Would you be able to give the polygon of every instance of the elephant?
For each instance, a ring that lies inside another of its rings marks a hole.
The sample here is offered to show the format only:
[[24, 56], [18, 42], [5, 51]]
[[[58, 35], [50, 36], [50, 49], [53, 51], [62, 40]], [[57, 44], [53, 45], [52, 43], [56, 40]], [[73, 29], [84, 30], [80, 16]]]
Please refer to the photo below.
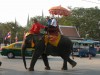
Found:
[[[67, 37], [63, 35], [60, 35], [61, 37], [57, 46], [55, 46], [51, 45], [48, 41], [47, 45], [45, 45], [45, 40], [44, 42], [45, 36], [44, 34], [40, 35], [36, 35], [32, 34], [29, 35], [28, 35], [24, 41], [22, 48], [22, 52], [21, 50], [22, 54], [23, 62], [26, 69], [28, 69], [30, 71], [34, 71], [34, 67], [36, 63], [36, 62], [40, 56], [42, 57], [45, 67], [46, 70], [50, 70], [52, 68], [50, 68], [47, 56], [50, 55], [54, 56], [58, 56], [62, 58], [63, 60], [63, 65], [61, 69], [64, 70], [68, 70], [67, 63], [68, 62], [71, 64], [72, 68], [76, 66], [77, 63], [73, 60], [71, 59], [70, 58], [71, 53], [73, 57], [73, 44], [71, 40]], [[35, 50], [32, 56], [31, 63], [30, 62], [30, 66], [31, 67], [27, 68], [25, 57], [25, 52], [26, 48], [32, 47], [31, 46], [31, 41], [34, 41], [35, 45], [33, 48], [35, 48]], [[38, 41], [36, 41], [37, 37], [39, 37]]]

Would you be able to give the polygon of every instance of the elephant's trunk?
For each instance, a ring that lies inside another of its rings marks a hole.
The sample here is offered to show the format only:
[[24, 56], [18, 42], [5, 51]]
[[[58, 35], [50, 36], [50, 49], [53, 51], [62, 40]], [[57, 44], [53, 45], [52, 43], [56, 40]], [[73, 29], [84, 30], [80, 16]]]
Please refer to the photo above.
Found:
[[21, 50], [22, 56], [22, 57], [25, 69], [27, 69], [27, 67], [25, 57], [25, 52], [26, 48], [24, 44], [22, 47], [22, 52]]

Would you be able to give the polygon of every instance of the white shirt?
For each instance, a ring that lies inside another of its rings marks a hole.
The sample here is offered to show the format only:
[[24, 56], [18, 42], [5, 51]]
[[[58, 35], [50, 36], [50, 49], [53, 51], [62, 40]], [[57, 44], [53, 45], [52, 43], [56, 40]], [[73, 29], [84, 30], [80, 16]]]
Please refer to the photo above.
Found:
[[57, 27], [57, 23], [56, 19], [53, 18], [51, 22], [51, 25], [55, 27]]

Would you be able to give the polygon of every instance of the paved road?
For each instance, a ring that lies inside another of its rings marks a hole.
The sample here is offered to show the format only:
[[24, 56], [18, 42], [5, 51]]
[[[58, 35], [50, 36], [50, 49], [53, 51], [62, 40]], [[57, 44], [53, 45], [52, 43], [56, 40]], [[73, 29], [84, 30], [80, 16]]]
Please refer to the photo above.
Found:
[[[7, 57], [1, 56], [0, 57], [0, 62], [1, 60], [3, 64], [2, 65], [0, 68], [0, 75], [35, 75], [33, 74], [38, 75], [100, 75], [100, 55], [97, 55], [94, 59], [93, 57], [90, 61], [88, 58], [83, 58], [75, 57], [75, 58], [74, 60], [78, 63], [76, 67], [74, 68], [71, 67], [69, 63], [68, 66], [69, 69], [67, 71], [63, 71], [61, 70], [62, 64], [62, 59], [58, 57], [54, 57], [56, 58], [50, 56], [49, 58], [49, 62], [51, 67], [51, 70], [47, 71], [48, 70], [44, 70], [44, 65], [42, 59], [38, 59], [38, 60], [35, 66], [35, 71], [31, 72], [24, 69], [23, 63], [21, 58], [20, 57], [13, 59], [8, 59]], [[28, 58], [27, 59], [27, 63], [29, 67], [30, 60], [32, 59]]]

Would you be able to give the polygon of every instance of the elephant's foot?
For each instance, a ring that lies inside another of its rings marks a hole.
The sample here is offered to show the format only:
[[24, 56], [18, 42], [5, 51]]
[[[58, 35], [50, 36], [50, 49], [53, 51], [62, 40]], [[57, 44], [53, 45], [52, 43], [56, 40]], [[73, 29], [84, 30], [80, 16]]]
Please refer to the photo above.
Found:
[[50, 67], [45, 67], [45, 70], [50, 70]]
[[68, 70], [68, 69], [63, 67], [61, 70]]
[[0, 67], [2, 63], [3, 62], [0, 62]]
[[76, 61], [72, 62], [71, 66], [72, 64], [72, 68], [76, 66], [78, 64], [75, 62]]
[[28, 71], [34, 71], [34, 69], [32, 68], [28, 68]]

